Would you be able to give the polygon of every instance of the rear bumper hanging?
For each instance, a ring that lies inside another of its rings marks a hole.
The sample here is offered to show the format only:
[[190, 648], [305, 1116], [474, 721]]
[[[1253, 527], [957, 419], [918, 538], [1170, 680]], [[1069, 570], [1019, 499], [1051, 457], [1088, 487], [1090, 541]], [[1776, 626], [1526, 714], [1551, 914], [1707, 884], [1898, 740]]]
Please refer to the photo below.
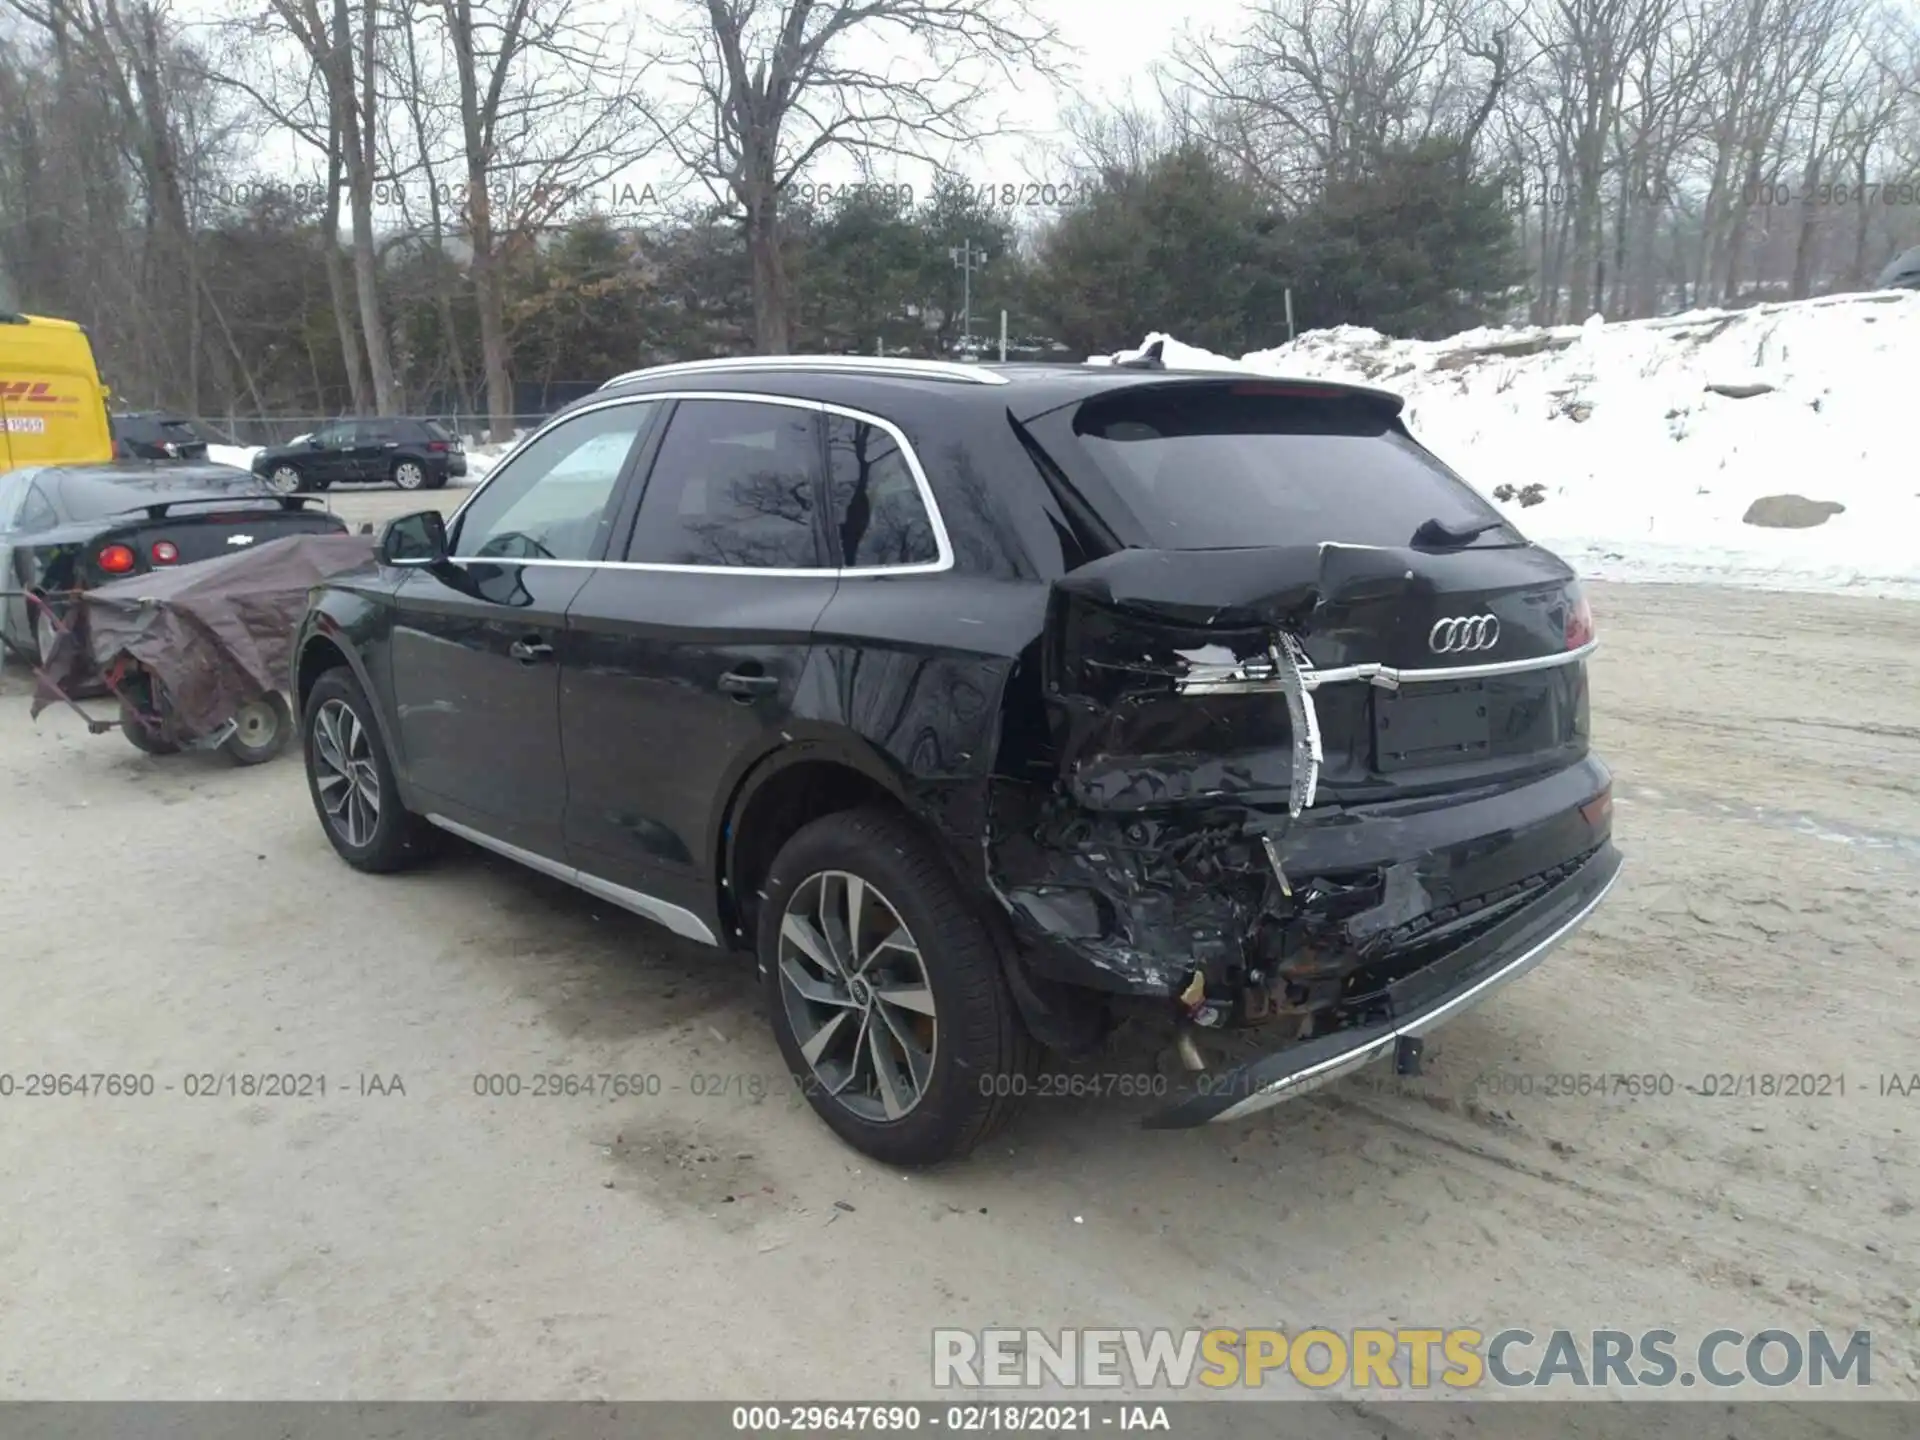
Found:
[[1577, 872], [1537, 901], [1465, 945], [1444, 960], [1409, 975], [1388, 990], [1386, 1018], [1288, 1047], [1228, 1071], [1201, 1073], [1188, 1096], [1144, 1121], [1148, 1128], [1180, 1128], [1243, 1117], [1310, 1092], [1364, 1066], [1389, 1057], [1531, 970], [1580, 928], [1616, 882], [1623, 859], [1609, 842]]

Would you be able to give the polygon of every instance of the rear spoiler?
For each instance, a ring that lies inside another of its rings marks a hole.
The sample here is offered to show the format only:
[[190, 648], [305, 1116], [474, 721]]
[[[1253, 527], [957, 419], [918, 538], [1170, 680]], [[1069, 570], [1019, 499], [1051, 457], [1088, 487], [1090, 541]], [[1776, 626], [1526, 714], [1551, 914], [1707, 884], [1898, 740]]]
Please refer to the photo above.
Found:
[[1224, 387], [1236, 394], [1365, 407], [1389, 423], [1398, 420], [1405, 407], [1405, 396], [1390, 390], [1354, 382], [1276, 375], [1241, 369], [1179, 369], [1167, 367], [1157, 351], [1134, 359], [1102, 367], [1086, 367], [1079, 371], [1109, 383], [1062, 401], [1056, 393], [1042, 392], [1039, 408], [1010, 405], [1010, 411], [1020, 422], [1030, 424], [1056, 412], [1114, 398], [1135, 390]]
[[316, 497], [305, 495], [272, 496], [262, 495], [245, 495], [230, 497], [199, 496], [180, 500], [162, 502], [133, 508], [121, 513], [127, 517], [143, 514], [152, 519], [162, 519], [177, 508], [189, 506], [215, 506], [239, 503], [251, 504], [269, 500], [276, 501], [284, 512], [302, 511], [318, 503]]

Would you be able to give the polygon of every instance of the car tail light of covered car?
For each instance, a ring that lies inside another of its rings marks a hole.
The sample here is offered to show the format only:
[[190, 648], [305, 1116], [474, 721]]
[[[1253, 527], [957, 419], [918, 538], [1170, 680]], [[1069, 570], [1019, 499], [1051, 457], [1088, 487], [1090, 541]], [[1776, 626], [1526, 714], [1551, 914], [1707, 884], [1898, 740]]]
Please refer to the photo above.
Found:
[[100, 550], [96, 558], [99, 568], [111, 574], [124, 574], [130, 572], [135, 568], [137, 562], [134, 550], [123, 544], [110, 544]]
[[1568, 612], [1565, 631], [1566, 649], [1571, 650], [1579, 649], [1593, 642], [1595, 638], [1595, 625], [1589, 601], [1578, 585], [1570, 587], [1570, 606]]

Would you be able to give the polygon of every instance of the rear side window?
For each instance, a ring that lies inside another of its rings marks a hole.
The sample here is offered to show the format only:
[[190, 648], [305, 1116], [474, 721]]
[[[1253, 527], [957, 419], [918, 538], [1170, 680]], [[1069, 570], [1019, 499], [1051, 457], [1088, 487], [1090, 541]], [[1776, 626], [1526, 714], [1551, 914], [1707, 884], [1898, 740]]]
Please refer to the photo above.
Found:
[[[1406, 546], [1424, 522], [1435, 519], [1452, 528], [1501, 520], [1498, 512], [1406, 435], [1382, 407], [1364, 397], [1315, 397], [1257, 384], [1236, 383], [1134, 391], [1082, 404], [1074, 420], [1074, 435], [1159, 549], [1215, 549], [1321, 543]], [[1514, 533], [1500, 526], [1480, 542], [1514, 543]]]
[[815, 411], [760, 402], [691, 400], [676, 405], [645, 489], [626, 556], [629, 562], [756, 569], [831, 569], [836, 562], [822, 554], [815, 509], [821, 488], [822, 455]]
[[829, 491], [832, 505], [831, 525], [837, 563], [850, 568], [873, 568], [932, 563], [940, 558], [932, 522], [913, 471], [894, 436], [881, 427], [844, 416], [827, 416]]
[[419, 426], [430, 440], [452, 441], [453, 437], [450, 431], [436, 421], [425, 421]]

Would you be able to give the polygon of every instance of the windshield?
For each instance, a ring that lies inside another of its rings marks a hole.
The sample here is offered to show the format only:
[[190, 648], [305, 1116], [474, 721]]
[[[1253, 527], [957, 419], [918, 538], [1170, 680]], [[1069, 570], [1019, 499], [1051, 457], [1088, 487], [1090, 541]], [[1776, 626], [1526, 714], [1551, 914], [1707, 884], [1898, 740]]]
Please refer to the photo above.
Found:
[[1075, 435], [1159, 548], [1214, 549], [1324, 542], [1406, 547], [1429, 521], [1461, 533], [1483, 529], [1471, 544], [1515, 544], [1520, 539], [1494, 508], [1408, 436], [1380, 402], [1364, 396], [1307, 397], [1260, 385], [1233, 384], [1130, 391], [1083, 404], [1075, 420]]

